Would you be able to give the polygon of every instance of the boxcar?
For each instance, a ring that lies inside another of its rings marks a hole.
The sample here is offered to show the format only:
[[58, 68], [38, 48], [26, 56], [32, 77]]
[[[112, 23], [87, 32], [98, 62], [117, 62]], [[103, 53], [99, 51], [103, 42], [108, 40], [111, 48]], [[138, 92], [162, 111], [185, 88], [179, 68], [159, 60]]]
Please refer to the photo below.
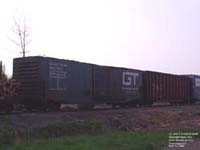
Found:
[[123, 104], [134, 105], [138, 103], [142, 103], [142, 95], [143, 97], [142, 88], [142, 71], [138, 70], [123, 68], [100, 66], [94, 65], [93, 72], [93, 83], [94, 83], [93, 87], [94, 97], [95, 101], [106, 101], [107, 103], [123, 105]]
[[147, 103], [151, 104], [154, 102], [168, 102], [173, 104], [174, 103], [188, 103], [190, 102], [191, 92], [191, 79], [188, 77], [179, 75], [175, 75], [163, 73], [156, 72], [150, 71], [144, 71], [143, 79], [144, 89], [144, 95], [146, 102]]
[[21, 83], [19, 94], [19, 98], [23, 104], [30, 108], [39, 108], [43, 109], [47, 107], [59, 107], [60, 103], [71, 104], [95, 104], [99, 103], [120, 104], [124, 104], [129, 102], [134, 103], [138, 102], [142, 95], [141, 91], [142, 85], [142, 72], [138, 70], [101, 66], [73, 61], [69, 60], [58, 59], [46, 57], [35, 56], [35, 57], [18, 58], [14, 59], [13, 72], [13, 77]]
[[191, 87], [192, 92], [191, 95], [192, 93], [191, 97], [193, 101], [193, 102], [198, 101], [200, 101], [200, 76], [198, 75], [188, 75], [192, 80], [192, 89]]

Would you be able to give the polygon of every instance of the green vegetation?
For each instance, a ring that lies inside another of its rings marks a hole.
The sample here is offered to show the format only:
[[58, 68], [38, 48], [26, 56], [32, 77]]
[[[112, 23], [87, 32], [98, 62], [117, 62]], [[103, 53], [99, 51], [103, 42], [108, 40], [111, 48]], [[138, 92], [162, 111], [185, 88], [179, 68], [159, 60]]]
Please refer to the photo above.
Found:
[[[167, 145], [168, 141], [168, 137], [170, 132], [178, 133], [179, 132], [200, 133], [200, 129], [179, 129], [171, 130], [167, 129], [152, 131], [135, 131], [123, 132], [119, 130], [114, 132], [105, 132], [102, 126], [102, 124], [94, 121], [77, 121], [73, 122], [53, 125], [49, 125], [45, 127], [37, 128], [31, 128], [14, 130], [13, 128], [6, 126], [0, 129], [0, 150], [8, 149], [17, 150], [56, 150], [61, 150], [65, 149], [72, 150], [89, 150], [87, 149], [96, 150], [124, 150], [122, 149], [131, 150], [159, 150], [163, 145]], [[196, 138], [200, 138], [199, 134]]]
[[102, 132], [102, 126], [100, 123], [92, 121], [75, 121], [77, 122], [72, 122], [60, 124], [56, 124], [50, 125], [44, 127], [36, 128], [29, 128], [17, 129], [17, 130], [7, 126], [0, 128], [0, 146], [3, 146], [17, 144], [29, 143], [36, 140], [41, 139], [55, 139], [61, 137], [74, 135], [87, 134], [94, 135], [92, 134], [97, 134]]
[[154, 132], [156, 133], [150, 132], [113, 132], [115, 133], [110, 133], [95, 135], [84, 135], [68, 136], [60, 138], [57, 138], [45, 140], [39, 140], [26, 144], [16, 145], [9, 147], [9, 149], [16, 150], [36, 150], [34, 149], [41, 150], [61, 150], [65, 149], [72, 150], [89, 150], [87, 149], [96, 150], [121, 150], [125, 149], [127, 150], [136, 149], [140, 150], [145, 149], [150, 150], [159, 149], [160, 144], [165, 143], [166, 143], [168, 137], [167, 133], [163, 132]]
[[177, 130], [171, 130], [149, 131], [128, 132], [124, 132], [118, 131], [112, 133], [90, 134], [82, 134], [66, 136], [57, 138], [39, 139], [32, 141], [28, 143], [11, 145], [6, 147], [2, 148], [2, 150], [6, 148], [14, 150], [36, 150], [34, 149], [41, 150], [61, 150], [65, 149], [72, 150], [89, 150], [87, 149], [96, 150], [124, 150], [122, 149], [131, 150], [157, 150], [161, 149], [164, 145], [167, 145], [169, 132], [196, 132], [200, 133], [200, 130], [184, 129], [180, 129], [182, 130], [175, 129]]

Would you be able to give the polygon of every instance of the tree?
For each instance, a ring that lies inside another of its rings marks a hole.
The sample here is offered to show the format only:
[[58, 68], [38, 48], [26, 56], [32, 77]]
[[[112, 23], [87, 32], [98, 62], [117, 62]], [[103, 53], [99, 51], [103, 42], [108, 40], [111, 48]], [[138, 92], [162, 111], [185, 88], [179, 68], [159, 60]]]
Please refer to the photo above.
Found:
[[32, 41], [28, 38], [30, 38], [30, 28], [27, 24], [26, 20], [24, 19], [22, 19], [22, 22], [19, 18], [18, 21], [14, 16], [13, 18], [14, 22], [14, 26], [13, 24], [11, 31], [12, 30], [14, 34], [14, 38], [11, 39], [12, 42], [19, 47], [20, 47], [21, 51], [21, 52], [23, 55], [23, 57], [25, 57], [27, 52], [26, 49], [27, 45]]
[[8, 77], [5, 72], [5, 64], [4, 66], [1, 60], [0, 63], [0, 80], [7, 80], [8, 78]]

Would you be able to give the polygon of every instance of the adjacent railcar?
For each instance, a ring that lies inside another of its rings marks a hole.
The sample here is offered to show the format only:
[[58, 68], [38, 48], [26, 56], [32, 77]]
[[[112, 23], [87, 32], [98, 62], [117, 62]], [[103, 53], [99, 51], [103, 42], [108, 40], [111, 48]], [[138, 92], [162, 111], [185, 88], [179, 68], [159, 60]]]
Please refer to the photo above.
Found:
[[141, 101], [143, 95], [142, 90], [142, 71], [130, 69], [113, 67], [101, 66], [90, 64], [77, 62], [75, 61], [58, 59], [46, 57], [35, 56], [35, 57], [18, 58], [14, 59], [13, 71], [13, 75], [14, 79], [18, 80], [21, 84], [19, 92], [19, 98], [22, 104], [26, 105], [29, 109], [38, 108], [42, 109], [51, 108], [59, 108], [61, 103], [74, 104], [91, 104], [104, 103], [116, 105], [131, 104], [135, 104]]
[[190, 103], [191, 101], [191, 79], [188, 77], [179, 75], [175, 75], [163, 73], [156, 72], [150, 71], [145, 71], [143, 72], [144, 96], [146, 100], [146, 103], [152, 104], [154, 102], [168, 102], [172, 104], [177, 103]]
[[192, 93], [191, 97], [193, 102], [200, 102], [200, 76], [198, 75], [188, 75], [192, 80], [192, 84], [191, 89], [192, 92], [191, 95]]

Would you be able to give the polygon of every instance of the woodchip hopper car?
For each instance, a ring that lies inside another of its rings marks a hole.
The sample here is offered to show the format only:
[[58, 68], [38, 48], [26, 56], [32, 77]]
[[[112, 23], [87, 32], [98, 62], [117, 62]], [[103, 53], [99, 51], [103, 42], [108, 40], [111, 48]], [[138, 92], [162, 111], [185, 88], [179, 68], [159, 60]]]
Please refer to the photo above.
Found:
[[191, 78], [181, 75], [176, 75], [164, 73], [149, 71], [144, 71], [143, 76], [143, 82], [144, 98], [148, 100], [146, 101], [151, 104], [154, 102], [163, 103], [161, 102], [167, 103], [165, 102], [172, 104], [176, 104], [191, 103], [192, 99], [191, 94]]

